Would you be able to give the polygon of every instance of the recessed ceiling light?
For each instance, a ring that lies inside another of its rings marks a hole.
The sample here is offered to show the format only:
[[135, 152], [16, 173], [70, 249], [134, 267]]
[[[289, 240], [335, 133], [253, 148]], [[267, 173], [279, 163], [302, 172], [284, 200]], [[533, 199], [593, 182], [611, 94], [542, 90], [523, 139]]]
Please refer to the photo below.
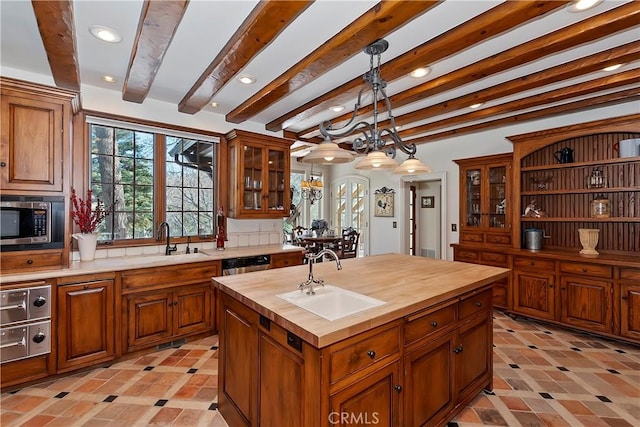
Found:
[[568, 5], [567, 10], [570, 12], [582, 12], [592, 8], [596, 6], [604, 0], [575, 0], [570, 4]]
[[485, 103], [475, 103], [477, 104], [473, 104], [468, 107], [474, 109], [478, 108], [484, 104]]
[[430, 72], [430, 68], [428, 67], [422, 67], [414, 70], [409, 74], [411, 77], [418, 78], [423, 77], [429, 74]]
[[118, 32], [111, 28], [97, 25], [89, 26], [90, 33], [100, 40], [111, 43], [118, 43], [122, 41], [122, 37], [118, 33]]
[[216, 108], [217, 108], [219, 104], [216, 102], [211, 102], [210, 105], [211, 107]]
[[614, 71], [620, 68], [623, 64], [616, 64], [603, 68], [603, 71]]
[[109, 75], [105, 75], [101, 78], [106, 82], [111, 83], [115, 83], [116, 81], [117, 80], [113, 77]]
[[340, 105], [330, 106], [330, 110], [334, 112], [340, 112], [344, 110], [345, 108], [344, 106]]
[[247, 75], [242, 75], [238, 77], [238, 81], [239, 81], [244, 84], [252, 84], [256, 82], [256, 78], [254, 76], [246, 74]]

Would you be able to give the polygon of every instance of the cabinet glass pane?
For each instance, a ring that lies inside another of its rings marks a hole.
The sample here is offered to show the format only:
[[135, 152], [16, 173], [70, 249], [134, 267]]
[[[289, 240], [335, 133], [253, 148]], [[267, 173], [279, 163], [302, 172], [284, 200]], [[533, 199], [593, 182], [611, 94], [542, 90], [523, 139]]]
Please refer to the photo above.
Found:
[[489, 212], [489, 222], [488, 226], [491, 228], [505, 228], [506, 224], [506, 207], [507, 202], [506, 193], [506, 167], [501, 166], [499, 167], [493, 167], [489, 168]]
[[262, 167], [262, 148], [246, 145], [243, 147], [244, 157], [244, 190], [243, 205], [244, 209], [251, 209], [258, 210], [262, 209], [262, 190], [263, 186]]
[[480, 169], [473, 169], [471, 170], [467, 170], [466, 175], [466, 214], [467, 212], [466, 225], [469, 227], [481, 227], [481, 212], [482, 208], [481, 191], [482, 174]]
[[284, 168], [285, 163], [284, 158], [284, 152], [280, 150], [270, 150], [268, 152], [268, 187], [269, 191], [268, 204], [268, 210], [284, 210], [285, 183]]

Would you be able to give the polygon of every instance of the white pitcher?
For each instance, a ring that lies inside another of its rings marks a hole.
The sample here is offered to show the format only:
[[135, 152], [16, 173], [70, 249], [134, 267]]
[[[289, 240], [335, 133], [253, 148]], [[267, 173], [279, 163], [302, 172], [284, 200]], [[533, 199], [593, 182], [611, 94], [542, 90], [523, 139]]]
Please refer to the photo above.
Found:
[[89, 261], [94, 259], [95, 257], [96, 246], [97, 244], [98, 233], [76, 233], [71, 236], [77, 240], [80, 254], [80, 261]]

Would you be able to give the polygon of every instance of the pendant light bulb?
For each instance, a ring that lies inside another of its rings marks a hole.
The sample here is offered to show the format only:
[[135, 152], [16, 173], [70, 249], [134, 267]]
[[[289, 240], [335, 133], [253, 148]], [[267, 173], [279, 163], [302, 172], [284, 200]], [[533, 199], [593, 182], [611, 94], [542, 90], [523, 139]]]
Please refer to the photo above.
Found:
[[329, 162], [334, 160], [335, 157], [333, 156], [325, 156], [324, 159]]

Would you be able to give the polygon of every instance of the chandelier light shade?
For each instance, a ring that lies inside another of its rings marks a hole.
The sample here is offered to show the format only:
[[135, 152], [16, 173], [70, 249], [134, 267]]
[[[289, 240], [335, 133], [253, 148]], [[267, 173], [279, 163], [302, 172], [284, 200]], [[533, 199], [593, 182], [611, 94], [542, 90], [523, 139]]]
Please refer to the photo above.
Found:
[[[389, 45], [385, 39], [378, 39], [363, 50], [370, 58], [370, 67], [368, 72], [364, 74], [364, 80], [368, 83], [368, 87], [361, 89], [358, 95], [351, 119], [343, 126], [335, 129], [331, 121], [325, 121], [320, 124], [319, 130], [327, 142], [337, 138], [345, 138], [351, 135], [356, 135], [352, 142], [354, 151], [361, 154], [366, 153], [366, 157], [355, 166], [356, 169], [380, 169], [399, 168], [398, 163], [394, 160], [397, 149], [408, 155], [410, 160], [415, 160], [424, 169], [429, 167], [415, 159], [416, 143], [405, 143], [398, 134], [398, 131], [386, 91], [387, 82], [380, 75], [381, 54], [387, 50]], [[368, 89], [373, 92], [372, 100], [372, 123], [357, 119], [364, 91]], [[381, 106], [386, 111], [387, 127], [382, 127], [378, 121]], [[418, 165], [412, 161], [409, 166]]]
[[394, 174], [405, 175], [414, 175], [426, 173], [430, 173], [431, 169], [412, 155], [393, 171]]
[[384, 153], [376, 150], [377, 151], [372, 151], [358, 163], [355, 165], [355, 169], [362, 170], [387, 169], [398, 168], [398, 162], [394, 159], [388, 156]]
[[354, 154], [347, 150], [340, 148], [337, 144], [332, 142], [330, 138], [325, 138], [325, 140], [321, 143], [312, 151], [301, 159], [302, 162], [314, 164], [329, 164], [346, 163], [351, 162], [354, 158]]

